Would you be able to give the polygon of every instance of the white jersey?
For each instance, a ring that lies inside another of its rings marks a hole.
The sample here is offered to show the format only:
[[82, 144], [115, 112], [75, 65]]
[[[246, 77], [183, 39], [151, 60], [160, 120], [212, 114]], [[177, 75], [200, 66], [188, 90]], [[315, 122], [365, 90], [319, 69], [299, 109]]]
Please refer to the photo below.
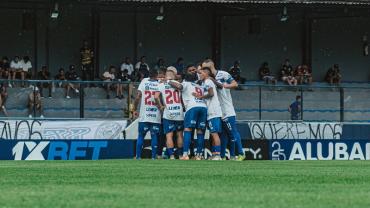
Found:
[[160, 111], [157, 106], [155, 100], [155, 93], [159, 91], [159, 82], [155, 80], [155, 81], [151, 80], [148, 78], [144, 78], [141, 82], [138, 88], [138, 89], [142, 94], [140, 108], [139, 122], [161, 123], [161, 115]]
[[[230, 89], [223, 88], [221, 89], [217, 89], [218, 95], [222, 110], [223, 116], [221, 117], [225, 118], [229, 117], [236, 116], [236, 115], [233, 103], [232, 98], [230, 91]], [[217, 81], [218, 82], [222, 84], [226, 83], [230, 84], [234, 79], [233, 78], [228, 72], [224, 71], [217, 71], [216, 77], [215, 77]]]
[[[166, 82], [167, 83], [160, 83], [159, 86], [159, 90], [162, 96], [162, 102], [165, 104], [165, 108], [163, 114], [163, 118], [169, 120], [180, 121], [184, 120], [184, 116], [182, 103], [181, 100], [181, 93]], [[173, 82], [177, 82], [175, 81], [170, 81]]]
[[222, 111], [218, 97], [216, 86], [211, 79], [207, 79], [202, 83], [202, 87], [204, 88], [205, 95], [207, 95], [210, 88], [213, 88], [214, 95], [210, 98], [206, 99], [206, 103], [208, 108], [207, 120], [209, 120], [213, 118], [220, 117], [221, 119], [222, 115]]
[[206, 100], [196, 98], [193, 94], [194, 93], [196, 93], [202, 95], [204, 94], [202, 87], [197, 84], [190, 82], [184, 81], [182, 84], [183, 87], [182, 92], [182, 97], [186, 112], [187, 110], [188, 112], [191, 108], [196, 107], [207, 107], [205, 101]]

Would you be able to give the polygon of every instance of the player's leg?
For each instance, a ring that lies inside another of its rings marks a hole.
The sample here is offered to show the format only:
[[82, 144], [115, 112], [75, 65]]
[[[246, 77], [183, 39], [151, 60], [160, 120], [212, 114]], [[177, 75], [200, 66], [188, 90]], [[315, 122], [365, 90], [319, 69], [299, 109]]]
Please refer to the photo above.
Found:
[[238, 154], [238, 160], [244, 160], [245, 158], [245, 154], [243, 148], [240, 134], [237, 128], [236, 119], [236, 117], [234, 116], [228, 118], [228, 122], [230, 125], [231, 134], [235, 141], [235, 147]]
[[[233, 133], [232, 132], [232, 124], [230, 124], [230, 121], [229, 116], [228, 118], [224, 118], [222, 121], [222, 126], [221, 143], [221, 148], [225, 148], [223, 143], [226, 143], [225, 147], [226, 145], [227, 147], [227, 143], [230, 138], [230, 149], [229, 147], [230, 155], [230, 159], [234, 159], [235, 157], [235, 143], [236, 139]], [[223, 149], [221, 152], [221, 157], [222, 155], [222, 153]]]
[[191, 141], [192, 131], [196, 124], [196, 120], [194, 120], [195, 113], [195, 108], [192, 108], [185, 113], [184, 122], [184, 131], [183, 150], [183, 155], [180, 159], [184, 160], [188, 160], [189, 158], [188, 154], [189, 152], [190, 143]]
[[[222, 121], [222, 129], [223, 129], [220, 135], [221, 145], [221, 150], [220, 155], [222, 159], [226, 159], [226, 151], [228, 144], [229, 137], [228, 133], [226, 129], [227, 129], [226, 125], [224, 121]], [[229, 148], [230, 153], [230, 157], [234, 156], [235, 152], [232, 147], [232, 142], [230, 145], [230, 150]]]
[[179, 156], [183, 154], [183, 138], [184, 126], [184, 122], [182, 121], [177, 121], [176, 124], [176, 132], [177, 148], [178, 154]]
[[141, 159], [141, 155], [144, 142], [144, 139], [146, 134], [149, 129], [147, 125], [147, 123], [143, 122], [139, 122], [138, 127], [138, 135], [136, 147], [136, 159]]
[[174, 159], [174, 143], [173, 139], [174, 133], [174, 122], [170, 120], [164, 119], [163, 120], [163, 133], [165, 134], [166, 140], [166, 147], [168, 155], [171, 158], [169, 159]]
[[183, 133], [185, 132], [181, 131], [177, 131], [176, 133], [177, 141], [177, 154], [180, 158], [183, 154]]
[[221, 118], [213, 118], [208, 121], [208, 123], [209, 129], [212, 136], [212, 140], [213, 152], [212, 151], [213, 158], [214, 160], [218, 160], [221, 159], [220, 156], [221, 148], [221, 144], [220, 140], [219, 133], [222, 132]]
[[197, 154], [197, 159], [201, 159], [203, 157], [204, 149], [205, 138], [205, 133], [207, 117], [207, 108], [198, 108], [197, 117]]
[[158, 142], [158, 138], [160, 131], [160, 124], [154, 123], [150, 123], [150, 127], [151, 141], [152, 155], [152, 159], [157, 159], [157, 154]]

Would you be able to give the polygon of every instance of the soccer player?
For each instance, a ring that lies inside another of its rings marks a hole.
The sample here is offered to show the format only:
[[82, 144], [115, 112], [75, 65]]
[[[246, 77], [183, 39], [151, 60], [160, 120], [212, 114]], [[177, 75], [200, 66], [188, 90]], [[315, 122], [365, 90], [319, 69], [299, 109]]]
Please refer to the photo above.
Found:
[[195, 83], [197, 79], [197, 75], [193, 73], [186, 73], [184, 76], [184, 80], [181, 84], [173, 81], [169, 81], [169, 85], [177, 89], [182, 91], [182, 98], [184, 105], [185, 109], [184, 122], [184, 131], [183, 152], [183, 156], [179, 158], [182, 160], [189, 160], [189, 149], [193, 130], [196, 129], [197, 131], [197, 145], [196, 160], [201, 160], [204, 150], [204, 135], [206, 126], [207, 116], [207, 106], [204, 100], [193, 95], [202, 96], [203, 92], [202, 87]]
[[208, 128], [212, 137], [212, 156], [213, 156], [212, 160], [221, 160], [220, 154], [221, 148], [219, 133], [223, 132], [222, 131], [222, 125], [221, 121], [222, 115], [222, 110], [219, 101], [216, 89], [216, 85], [214, 83], [211, 79], [212, 75], [211, 69], [207, 67], [203, 67], [199, 72], [199, 77], [202, 82], [202, 86], [204, 90], [204, 94], [202, 95], [196, 94], [192, 94], [197, 98], [206, 100], [207, 108], [208, 108], [207, 119]]
[[174, 154], [174, 142], [173, 140], [174, 134], [176, 131], [177, 139], [177, 145], [180, 150], [183, 146], [183, 119], [184, 119], [182, 102], [181, 101], [181, 95], [179, 90], [169, 85], [169, 81], [170, 82], [181, 84], [174, 80], [178, 71], [173, 67], [168, 67], [165, 75], [165, 79], [159, 86], [159, 91], [155, 95], [155, 99], [157, 104], [163, 113], [163, 118], [162, 122], [163, 126], [163, 131], [166, 136], [166, 145], [168, 154], [170, 157], [170, 159], [175, 159]]
[[[156, 70], [150, 70], [149, 74], [149, 78], [144, 78], [139, 85], [137, 95], [134, 104], [133, 109], [135, 118], [139, 116], [138, 136], [136, 148], [136, 159], [141, 159], [141, 154], [145, 137], [148, 131], [150, 131], [151, 137], [152, 159], [156, 159], [157, 151], [157, 144], [158, 136], [160, 128], [161, 120], [161, 115], [160, 110], [156, 104], [155, 99], [155, 94], [159, 91], [158, 87], [159, 83], [157, 79], [158, 73]], [[141, 100], [140, 111], [140, 115], [136, 110], [137, 106]]]
[[214, 62], [209, 59], [203, 62], [202, 67], [208, 67], [211, 69], [212, 73], [215, 77], [215, 83], [217, 86], [218, 97], [221, 105], [223, 115], [222, 116], [223, 131], [221, 135], [221, 157], [224, 158], [225, 156], [226, 149], [228, 142], [229, 137], [231, 142], [230, 153], [231, 159], [235, 158], [235, 146], [238, 152], [238, 157], [237, 159], [241, 161], [245, 159], [245, 156], [241, 141], [240, 135], [236, 125], [236, 115], [231, 95], [230, 89], [234, 89], [238, 87], [238, 84], [228, 72], [224, 71], [219, 71], [215, 69]]

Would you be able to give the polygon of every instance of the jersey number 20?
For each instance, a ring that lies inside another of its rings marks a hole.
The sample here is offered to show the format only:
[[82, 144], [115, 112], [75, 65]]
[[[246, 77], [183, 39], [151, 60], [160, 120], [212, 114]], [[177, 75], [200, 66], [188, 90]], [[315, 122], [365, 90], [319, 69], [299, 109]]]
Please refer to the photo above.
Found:
[[166, 100], [166, 104], [181, 103], [180, 96], [178, 91], [165, 90]]

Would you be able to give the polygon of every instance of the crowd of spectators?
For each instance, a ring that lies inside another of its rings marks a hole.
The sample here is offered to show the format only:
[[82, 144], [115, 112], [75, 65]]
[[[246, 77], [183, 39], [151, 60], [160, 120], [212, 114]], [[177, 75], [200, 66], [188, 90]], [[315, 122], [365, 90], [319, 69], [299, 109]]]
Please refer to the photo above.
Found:
[[[124, 99], [124, 91], [131, 92], [133, 87], [126, 82], [138, 82], [149, 76], [150, 64], [147, 63], [146, 56], [142, 56], [134, 65], [130, 57], [124, 58], [123, 62], [118, 66], [111, 65], [97, 77], [94, 74], [94, 53], [88, 42], [84, 41], [80, 51], [80, 66], [78, 71], [75, 65], [70, 65], [67, 72], [64, 68], [60, 68], [55, 76], [52, 76], [47, 66], [42, 66], [40, 71], [34, 71], [29, 57], [24, 55], [23, 59], [16, 55], [11, 61], [5, 55], [0, 61], [0, 78], [3, 80], [0, 85], [0, 110], [6, 115], [5, 103], [7, 98], [7, 88], [17, 86], [26, 87], [33, 87], [33, 94], [34, 98], [31, 101], [31, 94], [29, 101], [29, 109], [36, 107], [42, 112], [42, 103], [38, 104], [38, 97], [43, 98], [46, 94], [50, 99], [52, 96], [52, 89], [57, 87], [65, 89], [65, 98], [70, 99], [72, 95], [78, 95], [80, 92], [80, 84], [67, 81], [77, 81], [81, 80], [86, 81], [102, 80], [105, 83], [100, 85], [106, 90], [106, 98], [110, 99], [112, 90], [115, 94], [115, 99]], [[268, 84], [276, 84], [279, 80], [291, 86], [305, 84], [312, 85], [312, 70], [308, 65], [304, 64], [293, 67], [288, 58], [281, 65], [279, 75], [272, 74], [268, 62], [261, 63], [258, 73], [260, 80]], [[177, 70], [178, 74], [182, 74], [187, 67], [184, 60], [181, 56], [172, 64], [167, 64], [164, 58], [160, 57], [152, 67], [162, 74], [166, 71], [167, 67], [172, 66]], [[327, 72], [325, 79], [330, 85], [341, 84], [341, 76], [338, 64], [334, 64]], [[227, 70], [240, 85], [246, 83], [246, 78], [242, 76], [240, 61], [235, 61], [232, 67]], [[45, 82], [40, 82], [33, 86], [24, 81], [27, 79], [42, 80]], [[57, 82], [48, 82], [44, 80], [57, 80]]]

